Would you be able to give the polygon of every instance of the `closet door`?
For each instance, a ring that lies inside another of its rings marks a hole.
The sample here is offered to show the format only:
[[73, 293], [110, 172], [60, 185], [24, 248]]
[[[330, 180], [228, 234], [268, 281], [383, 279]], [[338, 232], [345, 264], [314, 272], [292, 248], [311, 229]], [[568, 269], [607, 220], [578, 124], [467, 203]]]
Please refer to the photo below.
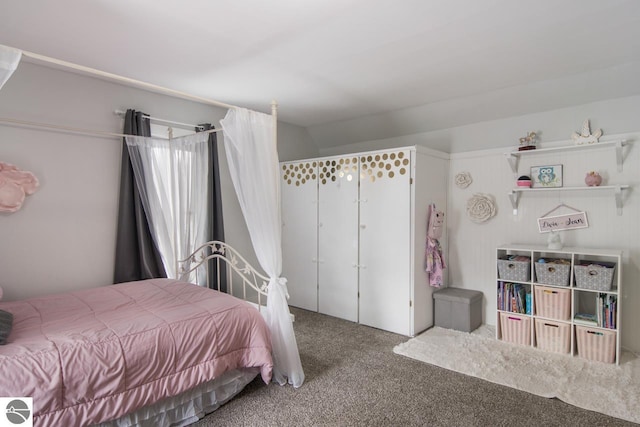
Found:
[[325, 314], [356, 322], [358, 318], [358, 166], [357, 157], [346, 157], [342, 156], [319, 160], [318, 221], [318, 233], [319, 245], [318, 260], [319, 264], [318, 289], [319, 312]]
[[305, 161], [303, 162], [290, 162], [281, 164], [282, 241], [283, 271], [282, 276], [288, 279], [287, 285], [290, 297], [289, 304], [293, 306], [313, 311], [318, 311], [317, 287], [318, 285], [317, 272], [317, 161]]
[[411, 150], [395, 150], [361, 155], [360, 210], [360, 222], [359, 317], [362, 324], [406, 335], [410, 335], [411, 267], [411, 189], [410, 185], [411, 165]]

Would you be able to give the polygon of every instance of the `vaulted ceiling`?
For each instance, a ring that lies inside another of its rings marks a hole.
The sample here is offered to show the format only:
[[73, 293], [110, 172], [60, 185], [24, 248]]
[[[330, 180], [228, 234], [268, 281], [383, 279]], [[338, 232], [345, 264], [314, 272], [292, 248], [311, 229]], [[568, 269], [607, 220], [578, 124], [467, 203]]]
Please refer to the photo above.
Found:
[[0, 19], [0, 40], [2, 44], [205, 97], [266, 112], [272, 99], [278, 100], [280, 119], [307, 128], [320, 149], [365, 140], [405, 135], [603, 100], [640, 94], [640, 0], [226, 0], [154, 0], [67, 0], [51, 1], [23, 0], [4, 2]]

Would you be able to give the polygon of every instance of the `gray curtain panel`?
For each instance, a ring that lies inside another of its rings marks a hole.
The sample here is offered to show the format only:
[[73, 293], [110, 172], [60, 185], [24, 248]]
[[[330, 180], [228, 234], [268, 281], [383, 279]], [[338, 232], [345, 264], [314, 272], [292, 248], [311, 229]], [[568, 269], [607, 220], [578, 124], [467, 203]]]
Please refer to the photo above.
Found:
[[0, 310], [0, 345], [4, 345], [11, 331], [13, 323], [13, 314], [6, 311]]
[[[207, 193], [209, 211], [208, 236], [208, 241], [215, 240], [224, 241], [224, 229], [220, 179], [219, 172], [219, 154], [216, 133], [210, 133], [208, 141], [209, 163], [209, 175]], [[218, 272], [220, 275], [220, 290], [227, 293], [226, 269], [222, 267], [220, 272], [217, 271], [216, 264], [212, 259], [208, 265], [209, 281], [212, 287], [217, 282]], [[200, 128], [195, 129], [207, 131], [215, 128], [208, 123], [199, 124]]]
[[[121, 174], [118, 219], [115, 263], [114, 274], [114, 284], [119, 283], [154, 278], [166, 277], [166, 273], [158, 250], [152, 237], [136, 183], [126, 143], [123, 139], [121, 167]], [[126, 113], [123, 133], [128, 135], [151, 136], [149, 120], [143, 119], [144, 113], [129, 109]]]

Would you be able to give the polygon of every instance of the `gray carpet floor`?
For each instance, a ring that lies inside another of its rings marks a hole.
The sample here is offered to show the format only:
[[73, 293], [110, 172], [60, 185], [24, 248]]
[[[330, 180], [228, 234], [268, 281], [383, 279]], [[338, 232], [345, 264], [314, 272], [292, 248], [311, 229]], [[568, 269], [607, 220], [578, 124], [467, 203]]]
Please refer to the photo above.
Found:
[[294, 327], [306, 380], [300, 389], [275, 384], [265, 385], [258, 377], [236, 397], [213, 413], [192, 425], [196, 427], [229, 426], [629, 426], [634, 424], [566, 404], [556, 399], [547, 399], [427, 364], [393, 353], [393, 347], [409, 338], [331, 317], [293, 308], [292, 312], [296, 317]]

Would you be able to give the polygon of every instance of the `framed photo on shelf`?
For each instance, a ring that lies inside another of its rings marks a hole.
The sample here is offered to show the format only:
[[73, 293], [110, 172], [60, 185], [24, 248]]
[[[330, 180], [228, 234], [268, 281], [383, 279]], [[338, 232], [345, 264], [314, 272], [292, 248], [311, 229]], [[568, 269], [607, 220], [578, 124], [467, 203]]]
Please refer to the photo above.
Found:
[[563, 176], [562, 165], [546, 165], [542, 166], [537, 166], [531, 167], [531, 173], [532, 187], [543, 188], [562, 187], [563, 183]]

